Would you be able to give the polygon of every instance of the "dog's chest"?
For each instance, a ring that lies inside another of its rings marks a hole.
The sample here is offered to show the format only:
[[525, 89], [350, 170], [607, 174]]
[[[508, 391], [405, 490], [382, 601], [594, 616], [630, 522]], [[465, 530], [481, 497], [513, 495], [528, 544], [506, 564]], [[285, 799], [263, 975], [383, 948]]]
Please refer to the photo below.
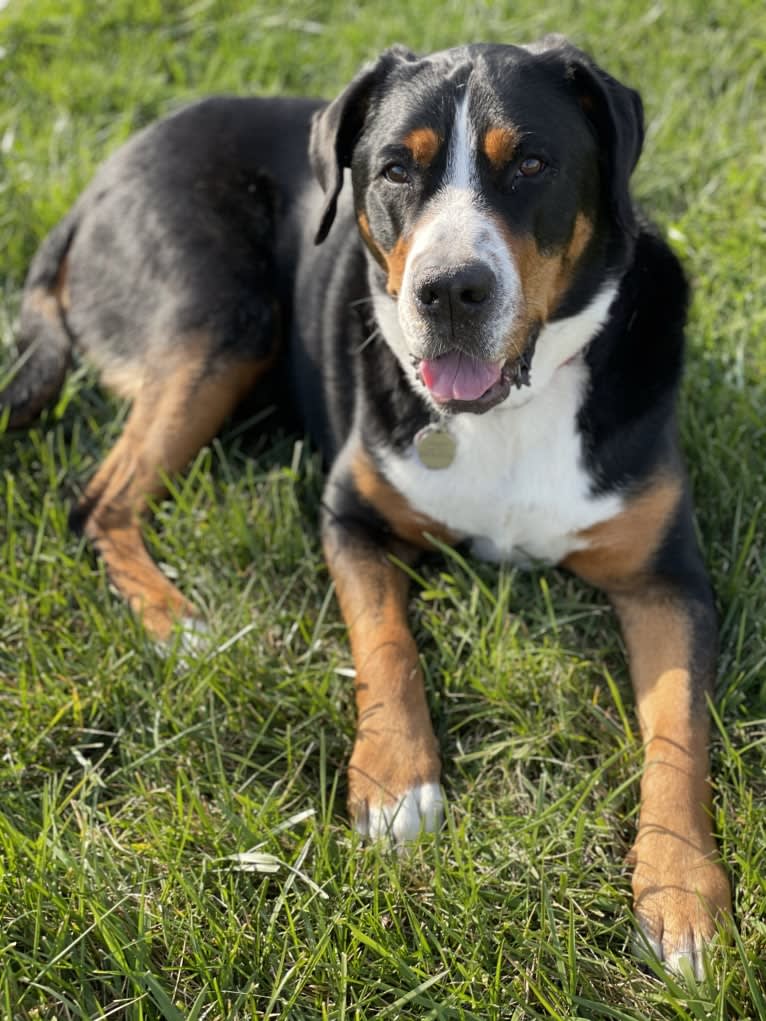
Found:
[[[518, 407], [500, 406], [483, 415], [462, 414], [454, 417], [446, 424], [454, 445], [454, 458], [447, 467], [430, 468], [423, 464], [414, 443], [401, 454], [377, 450], [382, 470], [388, 482], [406, 498], [412, 509], [443, 525], [469, 542], [478, 557], [530, 565], [536, 562], [557, 563], [569, 553], [588, 544], [578, 533], [621, 512], [623, 499], [617, 494], [592, 496], [592, 480], [584, 465], [582, 438], [575, 424], [586, 382], [586, 370], [581, 359], [560, 368], [543, 392]], [[523, 391], [514, 399], [524, 401]]]

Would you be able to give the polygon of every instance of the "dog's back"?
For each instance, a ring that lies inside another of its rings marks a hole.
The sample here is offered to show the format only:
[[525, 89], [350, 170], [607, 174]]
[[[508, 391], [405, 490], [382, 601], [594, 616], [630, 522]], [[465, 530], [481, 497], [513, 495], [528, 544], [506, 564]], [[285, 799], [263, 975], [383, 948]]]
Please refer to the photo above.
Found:
[[[33, 262], [25, 284], [17, 341], [20, 357], [9, 384], [0, 393], [0, 408], [8, 408], [10, 428], [26, 426], [58, 395], [75, 347], [97, 367], [105, 384], [122, 396], [134, 398], [144, 384], [147, 363], [159, 364], [180, 338], [201, 335], [209, 368], [233, 355], [262, 360], [271, 356], [285, 317], [286, 301], [275, 303], [275, 294], [289, 294], [295, 258], [295, 204], [310, 178], [305, 156], [312, 113], [323, 104], [315, 100], [216, 97], [191, 105], [147, 127], [114, 153], [101, 167], [71, 211], [47, 236]], [[284, 228], [275, 246], [277, 220]]]

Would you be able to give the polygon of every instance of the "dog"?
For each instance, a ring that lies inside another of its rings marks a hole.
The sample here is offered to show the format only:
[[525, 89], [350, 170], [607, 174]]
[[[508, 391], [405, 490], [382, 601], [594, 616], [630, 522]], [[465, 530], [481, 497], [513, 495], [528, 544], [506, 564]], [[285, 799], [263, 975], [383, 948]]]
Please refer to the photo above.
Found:
[[29, 270], [20, 317], [21, 368], [0, 397], [12, 427], [28, 424], [59, 390], [75, 347], [96, 365], [106, 386], [133, 403], [124, 431], [88, 486], [72, 517], [102, 557], [114, 585], [160, 642], [180, 627], [197, 639], [204, 629], [192, 604], [161, 573], [143, 546], [139, 522], [167, 475], [181, 470], [251, 390], [283, 385], [328, 468], [320, 520], [323, 548], [349, 635], [355, 669], [358, 734], [349, 765], [349, 810], [360, 833], [401, 843], [438, 828], [443, 815], [439, 751], [430, 721], [418, 653], [407, 622], [408, 578], [396, 562], [410, 563], [437, 538], [496, 561], [559, 565], [608, 593], [624, 633], [645, 753], [632, 882], [636, 917], [651, 949], [674, 970], [686, 960], [701, 977], [704, 948], [731, 909], [729, 887], [712, 835], [706, 700], [714, 677], [717, 638], [713, 597], [695, 537], [690, 496], [676, 435], [675, 404], [682, 368], [687, 286], [677, 258], [632, 203], [628, 184], [643, 144], [642, 100], [561, 36], [528, 46], [466, 45], [421, 58], [398, 46], [362, 69], [336, 100], [218, 97], [198, 102], [144, 129], [104, 164], [71, 211], [45, 240]]

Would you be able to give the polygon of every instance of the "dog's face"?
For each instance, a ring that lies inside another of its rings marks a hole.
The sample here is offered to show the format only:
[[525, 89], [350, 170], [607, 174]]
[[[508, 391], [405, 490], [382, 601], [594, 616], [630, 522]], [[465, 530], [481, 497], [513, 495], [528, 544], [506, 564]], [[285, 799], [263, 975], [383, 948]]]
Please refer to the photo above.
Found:
[[642, 136], [641, 109], [637, 95], [615, 82], [560, 38], [532, 47], [468, 46], [418, 59], [400, 49], [387, 52], [317, 118], [312, 137], [312, 162], [328, 197], [319, 239], [329, 230], [345, 166], [350, 166], [358, 227], [377, 270], [372, 275], [380, 297], [396, 304], [396, 328], [382, 331], [413, 380], [440, 410], [482, 412], [506, 399], [512, 387], [526, 382], [535, 341], [545, 323], [583, 308], [611, 270], [618, 273], [634, 226], [627, 181], [639, 154]]

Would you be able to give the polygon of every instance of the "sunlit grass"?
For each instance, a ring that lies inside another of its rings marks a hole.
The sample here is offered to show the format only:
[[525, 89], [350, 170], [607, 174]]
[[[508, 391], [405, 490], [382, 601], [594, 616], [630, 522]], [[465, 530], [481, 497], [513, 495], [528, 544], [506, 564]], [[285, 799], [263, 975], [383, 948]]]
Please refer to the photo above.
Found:
[[[0, 979], [0, 1016], [27, 1019], [295, 1019], [760, 1018], [766, 1016], [766, 612], [764, 515], [766, 451], [766, 15], [758, 2], [606, 3], [424, 4], [221, 0], [13, 0], [0, 11], [0, 248], [3, 252], [0, 338], [8, 345], [25, 269], [39, 241], [84, 186], [98, 162], [136, 128], [187, 99], [213, 91], [334, 94], [362, 61], [396, 40], [422, 51], [474, 39], [525, 41], [552, 30], [564, 31], [644, 94], [648, 132], [635, 192], [672, 237], [696, 286], [681, 426], [696, 498], [700, 536], [718, 595], [722, 630], [713, 762], [716, 779], [715, 826], [734, 885], [738, 936], [712, 960], [712, 982], [688, 985], [634, 959], [626, 853], [632, 840], [641, 756], [621, 642], [605, 600], [564, 574], [502, 571], [453, 556], [429, 560], [413, 583], [412, 615], [442, 750], [449, 815], [444, 831], [401, 858], [360, 846], [346, 826], [344, 768], [354, 735], [348, 648], [315, 532], [322, 473], [317, 458], [294, 436], [263, 439], [235, 427], [197, 458], [147, 530], [152, 552], [205, 612], [216, 639], [209, 653], [193, 661], [158, 654], [111, 591], [101, 567], [66, 526], [68, 505], [116, 436], [124, 413], [79, 369], [36, 429], [0, 440]], [[244, 871], [236, 854], [273, 855], [276, 871]]]

